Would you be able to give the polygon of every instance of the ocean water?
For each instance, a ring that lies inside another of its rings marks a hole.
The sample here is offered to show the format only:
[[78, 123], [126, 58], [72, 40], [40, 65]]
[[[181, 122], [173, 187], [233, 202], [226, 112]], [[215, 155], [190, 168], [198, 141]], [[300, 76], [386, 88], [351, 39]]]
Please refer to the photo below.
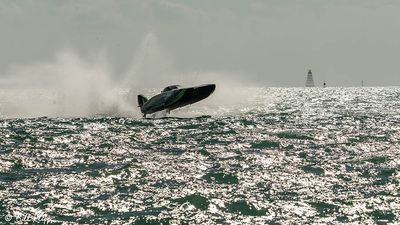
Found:
[[178, 111], [166, 117], [145, 119], [135, 116], [109, 115], [18, 118], [3, 117], [0, 121], [0, 224], [14, 223], [19, 224], [261, 224], [395, 224], [400, 222], [400, 88], [254, 88], [246, 90], [246, 98], [239, 98], [235, 101], [217, 97]]

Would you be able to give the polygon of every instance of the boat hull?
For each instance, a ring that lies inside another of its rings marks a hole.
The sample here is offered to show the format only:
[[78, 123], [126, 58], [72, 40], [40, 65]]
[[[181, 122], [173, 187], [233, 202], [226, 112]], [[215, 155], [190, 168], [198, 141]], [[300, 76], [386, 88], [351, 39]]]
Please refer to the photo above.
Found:
[[143, 104], [140, 108], [143, 114], [149, 114], [164, 110], [170, 111], [191, 104], [195, 103], [204, 99], [211, 95], [214, 91], [216, 87], [215, 84], [207, 84], [203, 85], [194, 87], [174, 89], [169, 91], [164, 92], [153, 97]]

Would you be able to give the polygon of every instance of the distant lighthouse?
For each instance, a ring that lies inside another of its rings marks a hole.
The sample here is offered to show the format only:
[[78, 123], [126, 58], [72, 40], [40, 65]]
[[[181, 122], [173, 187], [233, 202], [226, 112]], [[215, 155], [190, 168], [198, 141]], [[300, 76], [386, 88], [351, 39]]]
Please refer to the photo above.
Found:
[[307, 87], [315, 87], [315, 85], [313, 79], [312, 72], [313, 71], [309, 70], [307, 75], [307, 79], [305, 85]]

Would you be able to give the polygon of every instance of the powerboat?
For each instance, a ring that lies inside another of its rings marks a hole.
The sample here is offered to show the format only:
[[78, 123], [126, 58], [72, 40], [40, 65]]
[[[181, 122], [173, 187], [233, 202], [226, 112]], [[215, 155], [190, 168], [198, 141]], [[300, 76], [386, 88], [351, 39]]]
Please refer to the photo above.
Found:
[[199, 86], [184, 88], [179, 85], [171, 85], [164, 88], [160, 94], [156, 95], [149, 99], [142, 95], [138, 95], [138, 105], [144, 117], [148, 114], [151, 114], [156, 112], [166, 110], [167, 114], [172, 110], [183, 107], [187, 105], [195, 103], [204, 99], [211, 95], [215, 91], [216, 85], [214, 84], [205, 84]]

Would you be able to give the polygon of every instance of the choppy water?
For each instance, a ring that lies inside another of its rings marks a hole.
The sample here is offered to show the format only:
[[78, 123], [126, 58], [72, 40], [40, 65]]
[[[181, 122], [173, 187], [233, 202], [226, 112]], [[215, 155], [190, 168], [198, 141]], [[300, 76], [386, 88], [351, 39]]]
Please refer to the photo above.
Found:
[[400, 220], [400, 88], [263, 88], [249, 90], [254, 96], [245, 103], [234, 105], [209, 105], [205, 102], [180, 111], [175, 116], [189, 115], [193, 118], [171, 118], [149, 119], [116, 117], [0, 119], [0, 225], [9, 221], [20, 223], [35, 222], [96, 224], [100, 223], [169, 224], [335, 224], [343, 223], [364, 224], [394, 224]]

